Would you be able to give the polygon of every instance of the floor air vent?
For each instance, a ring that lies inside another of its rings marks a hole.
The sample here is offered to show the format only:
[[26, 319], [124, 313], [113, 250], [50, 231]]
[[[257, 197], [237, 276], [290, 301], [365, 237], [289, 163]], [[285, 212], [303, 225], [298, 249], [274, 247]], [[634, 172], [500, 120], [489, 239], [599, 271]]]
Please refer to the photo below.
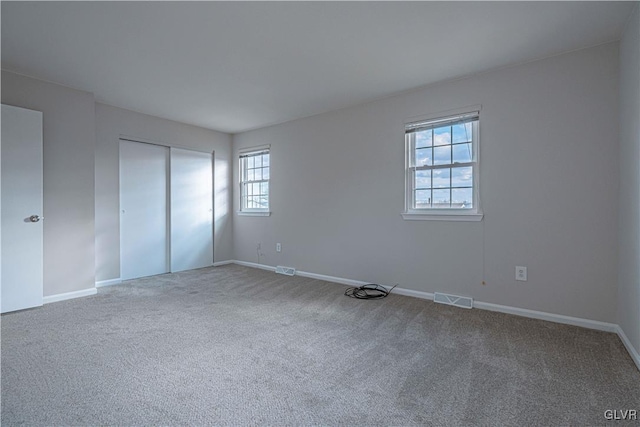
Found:
[[465, 297], [452, 295], [441, 293], [436, 292], [434, 295], [434, 302], [450, 305], [458, 307], [471, 309], [473, 306], [473, 299], [469, 297]]
[[282, 266], [277, 266], [275, 272], [279, 274], [282, 274], [290, 276], [294, 276], [296, 271], [295, 268]]

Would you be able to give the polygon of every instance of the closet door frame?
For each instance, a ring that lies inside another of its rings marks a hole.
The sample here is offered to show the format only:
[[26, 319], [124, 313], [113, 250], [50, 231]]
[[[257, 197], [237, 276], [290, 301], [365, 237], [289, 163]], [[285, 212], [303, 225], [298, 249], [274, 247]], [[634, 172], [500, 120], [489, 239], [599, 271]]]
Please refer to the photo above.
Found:
[[[215, 200], [215, 150], [211, 151], [202, 150], [176, 144], [171, 144], [128, 135], [119, 135], [118, 148], [122, 141], [133, 143], [147, 144], [167, 148], [166, 181], [167, 196], [166, 201], [166, 234], [167, 232], [166, 259], [167, 271], [172, 273], [171, 266], [171, 175], [171, 148], [186, 150], [207, 154], [211, 156], [211, 186], [212, 192], [211, 196], [212, 200], [211, 225], [211, 243], [213, 248], [212, 252], [211, 265], [214, 265], [215, 247], [215, 213], [216, 209]], [[122, 224], [120, 221], [120, 270], [122, 280], [126, 280], [122, 275], [123, 258], [122, 253]], [[119, 215], [121, 215], [122, 209], [121, 202], [119, 196]], [[120, 196], [122, 191], [120, 183], [119, 188]], [[120, 168], [120, 154], [118, 167]]]

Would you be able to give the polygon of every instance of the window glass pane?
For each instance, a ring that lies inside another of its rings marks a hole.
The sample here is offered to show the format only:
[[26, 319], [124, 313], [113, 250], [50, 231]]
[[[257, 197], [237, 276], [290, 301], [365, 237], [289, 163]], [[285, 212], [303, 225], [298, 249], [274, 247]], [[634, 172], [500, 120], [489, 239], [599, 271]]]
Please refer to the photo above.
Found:
[[468, 163], [472, 161], [472, 146], [471, 142], [466, 144], [454, 145], [453, 148], [453, 162], [464, 163]]
[[463, 124], [460, 124], [452, 126], [453, 139], [453, 143], [456, 143], [472, 141], [472, 123], [467, 123]]
[[420, 208], [431, 208], [431, 190], [416, 190], [415, 192], [414, 207], [419, 209]]
[[434, 137], [434, 145], [438, 146], [443, 145], [451, 144], [451, 126], [446, 126], [444, 127], [436, 128], [433, 130], [434, 134], [433, 139]]
[[418, 189], [431, 188], [431, 170], [420, 170], [415, 172], [415, 188]]
[[245, 157], [246, 158], [242, 159], [243, 176], [245, 181], [249, 178], [249, 159]]
[[459, 167], [457, 168], [451, 168], [451, 177], [452, 187], [473, 187], [473, 171], [472, 167]]
[[[476, 148], [474, 138], [476, 122], [445, 125], [443, 121], [437, 125], [435, 119], [432, 124], [439, 127], [412, 133], [405, 134], [407, 149], [411, 150], [406, 178], [412, 192], [407, 209], [475, 209], [474, 202], [474, 174], [478, 166], [474, 157]], [[457, 116], [449, 119], [458, 120]], [[429, 121], [424, 123], [429, 126]]]
[[415, 142], [416, 148], [419, 148], [428, 147], [432, 146], [432, 142], [433, 138], [431, 129], [428, 130], [415, 133]]
[[416, 166], [428, 166], [432, 165], [432, 148], [423, 148], [421, 149], [415, 149], [415, 160]]
[[433, 169], [433, 188], [446, 188], [450, 187], [450, 174], [451, 170], [448, 168], [442, 169]]
[[434, 165], [451, 164], [451, 145], [444, 146], [434, 147]]
[[473, 208], [473, 190], [470, 188], [462, 188], [456, 189], [455, 187], [452, 191], [452, 208], [466, 208], [470, 209]]
[[270, 158], [269, 153], [240, 158], [241, 176], [241, 192], [240, 197], [241, 209], [268, 209], [269, 177], [269, 162]]
[[433, 189], [433, 199], [432, 208], [450, 208], [450, 189]]

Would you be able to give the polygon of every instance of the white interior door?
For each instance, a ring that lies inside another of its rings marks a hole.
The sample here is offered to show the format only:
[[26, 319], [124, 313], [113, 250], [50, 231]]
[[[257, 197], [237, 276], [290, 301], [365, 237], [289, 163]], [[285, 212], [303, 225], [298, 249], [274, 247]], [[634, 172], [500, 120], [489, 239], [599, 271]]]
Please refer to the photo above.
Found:
[[174, 272], [211, 266], [213, 262], [213, 185], [212, 154], [183, 149], [171, 148], [171, 257], [171, 271]]
[[1, 187], [0, 218], [1, 230], [0, 305], [2, 313], [43, 305], [43, 225], [41, 218], [43, 210], [42, 139], [42, 112], [2, 105], [1, 118]]
[[169, 251], [167, 211], [168, 209], [167, 182], [169, 158], [168, 148], [154, 145], [120, 140], [120, 210], [121, 277], [123, 280], [160, 274], [169, 272]]

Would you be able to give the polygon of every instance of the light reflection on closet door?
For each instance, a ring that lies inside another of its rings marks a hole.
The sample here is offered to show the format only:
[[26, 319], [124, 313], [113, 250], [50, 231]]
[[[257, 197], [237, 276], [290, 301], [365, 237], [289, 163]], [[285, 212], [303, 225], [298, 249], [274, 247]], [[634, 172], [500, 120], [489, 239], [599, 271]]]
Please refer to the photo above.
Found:
[[213, 192], [212, 154], [171, 147], [171, 271], [174, 272], [212, 266], [213, 262]]

